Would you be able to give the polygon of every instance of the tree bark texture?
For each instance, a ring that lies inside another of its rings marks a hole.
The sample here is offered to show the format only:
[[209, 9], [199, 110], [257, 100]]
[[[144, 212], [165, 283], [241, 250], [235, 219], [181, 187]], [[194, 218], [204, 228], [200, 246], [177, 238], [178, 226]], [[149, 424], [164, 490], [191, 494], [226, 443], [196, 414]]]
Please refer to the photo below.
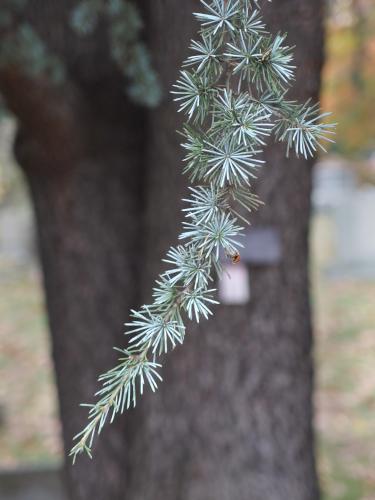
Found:
[[44, 78], [29, 79], [22, 72], [22, 68], [4, 68], [0, 76], [0, 86], [9, 106], [18, 118], [19, 127], [15, 145], [15, 154], [25, 173], [35, 210], [46, 295], [66, 460], [65, 468], [69, 497], [74, 500], [103, 499], [119, 500], [124, 498], [127, 484], [124, 465], [127, 453], [125, 441], [125, 419], [119, 419], [102, 434], [95, 447], [95, 461], [82, 456], [73, 468], [68, 455], [74, 436], [87, 422], [87, 409], [78, 407], [80, 403], [91, 402], [98, 387], [97, 376], [114, 365], [118, 357], [112, 347], [124, 345], [123, 326], [130, 308], [137, 306], [140, 300], [137, 284], [139, 274], [137, 257], [140, 234], [142, 177], [144, 166], [142, 159], [144, 111], [127, 102], [124, 95], [122, 79], [112, 66], [101, 32], [86, 40], [75, 36], [69, 27], [69, 16], [75, 2], [29, 0], [26, 17], [50, 47], [60, 55], [67, 68], [67, 79], [63, 86], [55, 88]]
[[[190, 13], [200, 8], [197, 0], [157, 0], [139, 2], [146, 18], [147, 38], [165, 91], [162, 105], [148, 116], [125, 101], [119, 76], [107, 61], [109, 56], [100, 34], [86, 41], [78, 40], [68, 28], [67, 15], [74, 2], [31, 1], [30, 19], [52, 48], [62, 55], [69, 69], [69, 81], [60, 97], [44, 93], [46, 102], [66, 104], [67, 110], [49, 113], [34, 126], [33, 102], [22, 107], [15, 87], [24, 85], [14, 74], [0, 80], [0, 88], [21, 121], [15, 151], [29, 183], [37, 219], [65, 447], [68, 453], [73, 435], [85, 424], [86, 412], [78, 407], [78, 403], [92, 400], [98, 374], [111, 367], [116, 357], [111, 346], [124, 346], [125, 339], [120, 336], [130, 308], [149, 300], [153, 281], [161, 269], [160, 259], [176, 240], [181, 221], [181, 199], [188, 181], [182, 177], [180, 138], [175, 132], [181, 119], [168, 93], [197, 28]], [[252, 297], [248, 306], [216, 306], [214, 318], [198, 327], [189, 325], [185, 344], [165, 358], [164, 381], [156, 395], [146, 393], [138, 407], [106, 429], [95, 446], [93, 462], [81, 457], [73, 469], [68, 461], [65, 469], [71, 500], [317, 500], [319, 495], [314, 461], [312, 340], [308, 276], [308, 228], [310, 209], [311, 162], [285, 158], [285, 146], [269, 146], [257, 190], [266, 205], [253, 219], [253, 226], [271, 225], [281, 233], [282, 259], [278, 265], [250, 268]], [[279, 0], [264, 8], [269, 28], [289, 32], [288, 43], [296, 44], [297, 82], [291, 96], [303, 100], [318, 96], [322, 55], [322, 0]], [[32, 86], [27, 96], [33, 101]]]
[[[271, 146], [266, 153], [266, 163], [256, 188], [266, 205], [253, 220], [254, 226], [271, 225], [281, 233], [282, 262], [275, 266], [251, 268], [252, 299], [247, 307], [221, 306], [216, 308], [214, 318], [199, 328], [189, 327], [185, 345], [168, 357], [164, 371], [164, 381], [156, 397], [145, 397], [136, 414], [126, 417], [133, 438], [130, 446], [129, 499], [177, 500], [316, 500], [319, 496], [314, 457], [312, 393], [313, 389], [312, 342], [308, 274], [308, 229], [310, 210], [311, 161], [285, 160], [285, 146]], [[187, 181], [180, 177], [181, 151], [173, 127], [176, 115], [175, 107], [167, 98], [151, 119], [149, 149], [150, 177], [146, 223], [148, 238], [146, 248], [144, 283], [145, 300], [149, 299], [151, 283], [159, 267], [159, 261], [179, 227], [179, 202]], [[297, 83], [291, 97], [303, 100], [318, 97], [322, 56], [322, 5], [320, 1], [285, 0], [272, 3], [266, 11], [266, 21], [273, 31], [283, 30], [290, 34], [288, 42], [296, 45]], [[198, 2], [178, 2], [171, 0], [159, 0], [151, 3], [149, 38], [165, 88], [170, 88], [177, 75], [176, 69], [184, 58], [188, 42], [196, 28], [188, 15], [199, 8]]]

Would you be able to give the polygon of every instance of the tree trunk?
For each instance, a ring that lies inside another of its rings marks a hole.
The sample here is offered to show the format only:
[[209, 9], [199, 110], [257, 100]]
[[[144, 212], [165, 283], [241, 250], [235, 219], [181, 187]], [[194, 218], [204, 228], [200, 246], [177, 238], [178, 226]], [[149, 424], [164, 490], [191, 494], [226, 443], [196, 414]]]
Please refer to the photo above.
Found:
[[[189, 325], [186, 343], [165, 359], [164, 380], [157, 395], [145, 394], [138, 407], [106, 429], [98, 441], [93, 462], [80, 457], [74, 469], [67, 463], [66, 470], [72, 500], [317, 500], [318, 495], [313, 452], [311, 330], [308, 291], [308, 230], [311, 162], [284, 159], [284, 148], [271, 146], [266, 155], [267, 163], [257, 188], [267, 205], [254, 219], [254, 225], [271, 224], [281, 232], [283, 256], [279, 265], [251, 269], [252, 299], [248, 307], [216, 307], [215, 318], [199, 328]], [[101, 38], [82, 43], [72, 39], [68, 29], [51, 30], [67, 13], [74, 1], [60, 2], [31, 1], [37, 14], [29, 13], [41, 32], [68, 63], [75, 88], [72, 99], [80, 99], [69, 121], [64, 110], [58, 110], [59, 128], [49, 121], [57, 112], [44, 113], [47, 99], [23, 113], [19, 95], [13, 98], [14, 77], [2, 89], [22, 121], [15, 150], [27, 176], [36, 212], [66, 453], [70, 449], [73, 434], [82, 429], [87, 411], [78, 408], [79, 402], [90, 401], [97, 388], [97, 375], [112, 366], [115, 360], [114, 345], [123, 346], [122, 328], [131, 307], [141, 303], [139, 283], [145, 300], [149, 300], [152, 282], [160, 269], [160, 259], [176, 237], [180, 224], [180, 199], [187, 181], [182, 178], [180, 138], [175, 132], [177, 117], [176, 108], [167, 92], [160, 108], [150, 116], [147, 129], [142, 114], [125, 102], [118, 77], [101, 64], [107, 53], [96, 48]], [[293, 95], [298, 98], [317, 97], [321, 59], [321, 0], [277, 0], [266, 11], [272, 30], [288, 30], [291, 44], [297, 43], [298, 82]], [[146, 3], [148, 39], [165, 89], [170, 89], [196, 27], [190, 14], [199, 8], [198, 0], [155, 0]], [[32, 126], [41, 111], [38, 130]]]
[[87, 409], [78, 407], [80, 403], [93, 401], [93, 395], [98, 389], [97, 376], [114, 365], [118, 357], [112, 347], [124, 345], [123, 324], [130, 308], [137, 306], [140, 300], [138, 283], [141, 234], [142, 193], [144, 126], [144, 111], [126, 102], [123, 79], [111, 63], [102, 24], [94, 36], [86, 38], [75, 36], [69, 25], [69, 19], [76, 0], [53, 1], [29, 0], [22, 20], [31, 23], [50, 49], [60, 56], [67, 70], [67, 81], [57, 89], [40, 75], [34, 78], [26, 77], [17, 66], [0, 67], [0, 87], [9, 107], [18, 118], [19, 128], [14, 151], [28, 182], [36, 215], [41, 261], [43, 271], [59, 402], [66, 462], [64, 470], [71, 500], [119, 500], [124, 498], [127, 480], [123, 465], [126, 461], [125, 420], [119, 419], [105, 430], [95, 446], [95, 461], [81, 456], [73, 468], [69, 456], [73, 437], [87, 423]]
[[[310, 209], [311, 162], [285, 158], [285, 147], [271, 146], [266, 153], [266, 163], [257, 189], [266, 205], [253, 220], [254, 226], [268, 224], [280, 231], [282, 244], [282, 259], [279, 265], [251, 268], [252, 299], [247, 307], [221, 306], [216, 308], [215, 317], [198, 328], [189, 327], [185, 345], [167, 357], [163, 374], [165, 380], [156, 396], [146, 396], [136, 413], [127, 416], [127, 428], [131, 436], [128, 499], [176, 500], [316, 500], [319, 496], [314, 457], [312, 394], [313, 390], [312, 345], [308, 274], [308, 233]], [[151, 119], [149, 160], [153, 167], [150, 171], [147, 224], [148, 240], [144, 279], [145, 300], [149, 300], [152, 279], [160, 268], [160, 258], [175, 239], [181, 217], [178, 211], [186, 180], [180, 178], [181, 152], [175, 132], [176, 108], [167, 97], [164, 104]], [[281, 0], [271, 4], [266, 13], [267, 24], [275, 31], [288, 31], [290, 45], [296, 43], [297, 83], [292, 96], [304, 100], [318, 96], [322, 55], [322, 1]], [[185, 55], [188, 43], [195, 29], [189, 13], [198, 9], [198, 1], [154, 0], [151, 5], [149, 38], [165, 88], [170, 88], [177, 75], [177, 68]]]
[[[48, 172], [34, 169], [40, 163], [30, 134], [20, 132], [16, 145], [17, 158], [24, 169], [30, 188], [36, 215], [41, 259], [43, 270], [52, 341], [52, 347], [60, 407], [65, 453], [69, 454], [73, 437], [86, 423], [88, 409], [78, 407], [81, 402], [91, 402], [98, 387], [97, 376], [112, 367], [118, 358], [112, 347], [123, 345], [123, 324], [129, 309], [139, 303], [136, 256], [139, 236], [139, 175], [141, 168], [139, 157], [141, 136], [136, 117], [136, 111], [120, 103], [124, 96], [116, 95], [113, 101], [105, 99], [105, 113], [99, 103], [105, 93], [114, 95], [110, 85], [93, 96], [96, 110], [91, 120], [87, 122], [85, 134], [89, 136], [92, 150], [73, 164], [67, 164], [63, 170], [56, 172], [52, 163]], [[66, 469], [71, 499], [122, 500], [126, 485], [124, 466], [126, 450], [124, 439], [124, 420], [119, 419], [102, 434], [95, 447], [95, 461], [81, 456], [75, 466], [67, 458]], [[133, 116], [131, 127], [127, 118]]]
[[63, 59], [68, 71], [67, 83], [57, 90], [41, 78], [34, 81], [23, 76], [17, 69], [3, 70], [0, 76], [0, 84], [9, 106], [19, 118], [19, 129], [15, 146], [16, 156], [26, 175], [35, 209], [49, 320], [66, 459], [65, 473], [71, 500], [121, 500], [127, 487], [124, 469], [126, 450], [124, 429], [125, 421], [121, 419], [105, 430], [95, 446], [95, 461], [82, 457], [73, 468], [69, 456], [73, 437], [87, 423], [87, 409], [78, 407], [80, 403], [93, 401], [93, 395], [98, 389], [97, 376], [112, 367], [118, 358], [112, 347], [124, 345], [123, 324], [129, 309], [139, 304], [138, 269], [138, 248], [140, 243], [141, 185], [144, 166], [142, 149], [144, 112], [127, 102], [124, 94], [122, 78], [112, 67], [100, 33], [86, 41], [73, 36], [68, 23], [73, 1], [61, 2], [31, 0], [25, 15], [46, 41]]

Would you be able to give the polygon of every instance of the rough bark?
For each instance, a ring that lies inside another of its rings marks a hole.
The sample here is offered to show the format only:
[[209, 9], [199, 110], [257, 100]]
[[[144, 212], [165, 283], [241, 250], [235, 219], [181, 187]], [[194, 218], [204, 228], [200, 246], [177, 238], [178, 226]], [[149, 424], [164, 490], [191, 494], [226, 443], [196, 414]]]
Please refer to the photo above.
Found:
[[[36, 214], [41, 261], [43, 269], [50, 328], [52, 336], [52, 352], [55, 368], [66, 461], [65, 468], [68, 488], [73, 500], [94, 498], [99, 500], [123, 498], [126, 482], [123, 465], [125, 461], [124, 420], [119, 419], [102, 434], [95, 447], [95, 461], [82, 457], [73, 468], [67, 456], [72, 445], [73, 436], [86, 425], [87, 409], [78, 407], [81, 402], [91, 402], [98, 387], [97, 376], [115, 365], [118, 356], [111, 348], [123, 345], [122, 326], [128, 310], [138, 303], [136, 255], [137, 251], [139, 200], [138, 193], [139, 149], [137, 128], [133, 119], [131, 130], [126, 121], [114, 125], [100, 112], [93, 118], [94, 128], [100, 123], [99, 130], [92, 130], [90, 134], [93, 148], [92, 153], [67, 166], [64, 172], [51, 173], [35, 174], [33, 168], [39, 161], [28, 148], [33, 140], [26, 134], [20, 134], [16, 146], [17, 157], [25, 172], [30, 188]], [[120, 111], [117, 98], [110, 115], [111, 120], [116, 113], [135, 113], [123, 107]], [[126, 139], [122, 134], [127, 130]], [[93, 124], [87, 123], [87, 129]]]
[[[308, 230], [311, 162], [284, 159], [284, 148], [271, 146], [266, 155], [267, 163], [257, 188], [267, 206], [254, 219], [254, 225], [271, 224], [281, 231], [283, 256], [280, 265], [251, 269], [252, 299], [248, 307], [217, 307], [215, 318], [200, 328], [190, 326], [185, 345], [166, 358], [164, 381], [157, 395], [146, 394], [138, 408], [107, 429], [98, 441], [93, 462], [80, 458], [75, 468], [66, 467], [72, 500], [247, 500], [315, 500], [319, 497], [314, 462], [312, 422], [312, 342], [308, 287]], [[68, 452], [73, 434], [83, 426], [86, 412], [77, 408], [78, 403], [89, 399], [97, 387], [96, 376], [113, 364], [115, 357], [111, 346], [124, 344], [119, 337], [130, 306], [140, 301], [138, 286], [141, 282], [144, 301], [149, 299], [152, 282], [160, 268], [160, 259], [175, 238], [180, 224], [180, 200], [186, 181], [181, 176], [181, 150], [176, 129], [177, 111], [167, 92], [160, 108], [149, 118], [147, 130], [141, 114], [126, 103], [114, 70], [100, 63], [106, 55], [100, 38], [79, 44], [59, 20], [65, 18], [73, 2], [32, 1], [35, 10], [29, 14], [40, 32], [68, 63], [73, 90], [66, 89], [66, 101], [79, 128], [61, 127], [65, 138], [53, 152], [18, 110], [21, 125], [16, 146], [17, 155], [29, 182], [37, 217], [65, 445]], [[321, 0], [279, 0], [268, 7], [267, 19], [273, 30], [288, 30], [291, 44], [297, 43], [296, 57], [299, 67], [295, 98], [317, 97], [321, 59]], [[165, 90], [170, 88], [196, 27], [190, 14], [198, 8], [197, 0], [155, 0], [146, 3], [148, 37]], [[72, 96], [79, 95], [79, 107], [69, 104]], [[49, 30], [42, 20], [47, 18], [58, 30]], [[66, 145], [76, 144], [66, 157]], [[147, 136], [146, 157], [142, 154]]]
[[[81, 402], [91, 402], [98, 387], [97, 376], [112, 367], [118, 357], [112, 346], [123, 346], [123, 324], [129, 309], [139, 303], [137, 283], [139, 228], [141, 179], [143, 167], [142, 138], [143, 112], [127, 102], [123, 90], [123, 82], [109, 62], [109, 57], [101, 32], [87, 41], [75, 37], [69, 26], [69, 17], [74, 1], [63, 2], [30, 0], [25, 16], [41, 35], [51, 49], [59, 53], [67, 68], [67, 79], [63, 86], [57, 88], [41, 77], [29, 78], [23, 74], [22, 68], [4, 67], [0, 74], [0, 89], [19, 122], [15, 153], [28, 181], [36, 215], [41, 261], [43, 270], [65, 453], [67, 458], [75, 434], [87, 423], [87, 409], [78, 407]], [[71, 500], [120, 500], [126, 490], [124, 420], [118, 419], [97, 441], [94, 462], [82, 456], [74, 468], [66, 457], [65, 472]]]
[[[157, 395], [145, 398], [136, 414], [126, 417], [131, 436], [128, 499], [177, 500], [316, 500], [319, 496], [314, 459], [312, 392], [313, 388], [312, 341], [308, 283], [308, 235], [311, 162], [285, 159], [285, 147], [271, 146], [266, 154], [267, 164], [258, 183], [258, 191], [267, 205], [254, 219], [254, 225], [271, 224], [281, 232], [283, 259], [278, 266], [251, 268], [252, 300], [247, 307], [216, 307], [215, 318], [199, 328], [189, 327], [186, 344], [168, 357], [164, 371], [164, 382]], [[175, 237], [180, 218], [177, 208], [186, 182], [179, 177], [181, 152], [174, 132], [175, 106], [166, 101], [151, 121], [149, 160], [153, 165], [149, 182], [148, 237], [144, 291], [147, 298], [161, 256]], [[317, 98], [322, 54], [321, 1], [284, 0], [272, 3], [265, 16], [273, 31], [288, 30], [290, 44], [296, 43], [297, 84], [292, 96], [300, 99]], [[184, 57], [188, 41], [195, 29], [189, 14], [199, 6], [193, 1], [156, 0], [152, 2], [149, 32], [150, 40], [165, 87], [169, 89], [176, 76], [176, 68]]]

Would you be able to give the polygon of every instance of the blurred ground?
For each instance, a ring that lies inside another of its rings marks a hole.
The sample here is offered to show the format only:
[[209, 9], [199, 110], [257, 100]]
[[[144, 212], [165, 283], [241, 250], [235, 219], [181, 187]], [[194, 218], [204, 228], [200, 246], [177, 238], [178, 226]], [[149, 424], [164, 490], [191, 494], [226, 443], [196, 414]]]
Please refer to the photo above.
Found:
[[315, 218], [313, 226], [313, 287], [314, 293], [317, 377], [317, 392], [316, 396], [317, 424], [319, 439], [319, 465], [327, 500], [375, 500], [375, 494], [375, 335], [375, 281], [328, 280], [326, 276], [326, 271], [332, 252], [332, 229], [330, 217], [322, 215]]
[[60, 452], [59, 425], [57, 414], [57, 407], [46, 318], [40, 273], [36, 261], [31, 209], [24, 183], [19, 170], [15, 166], [10, 152], [14, 133], [14, 123], [10, 120], [3, 120], [0, 125], [0, 381], [0, 469], [9, 469], [19, 465], [26, 466], [41, 463], [50, 464], [59, 460]]
[[11, 268], [7, 262], [0, 262], [1, 299], [0, 304], [0, 371], [1, 375], [0, 396], [0, 468], [9, 467], [22, 463], [49, 462], [59, 458], [59, 428], [57, 418], [54, 383], [52, 375], [47, 329], [39, 274], [36, 268], [19, 266]]

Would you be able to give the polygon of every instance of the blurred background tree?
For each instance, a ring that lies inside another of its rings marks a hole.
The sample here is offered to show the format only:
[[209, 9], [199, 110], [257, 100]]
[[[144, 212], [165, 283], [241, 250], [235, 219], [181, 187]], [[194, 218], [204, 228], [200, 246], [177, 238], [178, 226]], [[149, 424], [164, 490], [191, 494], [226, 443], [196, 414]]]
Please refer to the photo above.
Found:
[[375, 11], [372, 0], [330, 0], [327, 22], [327, 30], [328, 34], [326, 47], [327, 57], [325, 68], [323, 94], [324, 98], [322, 102], [324, 108], [333, 112], [339, 124], [336, 143], [330, 147], [330, 151], [349, 157], [359, 158], [371, 156], [375, 149], [375, 122], [373, 118], [375, 111]]
[[[137, 2], [146, 23], [144, 32], [163, 88], [162, 103], [152, 112], [133, 103], [148, 92], [124, 95], [125, 79], [133, 78], [113, 56], [111, 41], [111, 21], [100, 12], [96, 29], [82, 37], [70, 21], [77, 2], [30, 0], [26, 2], [5, 2], [0, 8], [2, 14], [12, 11], [0, 27], [0, 89], [7, 106], [17, 118], [18, 128], [14, 151], [29, 185], [37, 220], [40, 253], [43, 269], [65, 448], [69, 452], [73, 435], [83, 426], [87, 413], [77, 406], [95, 393], [97, 375], [111, 367], [116, 359], [111, 346], [123, 344], [122, 327], [128, 310], [147, 300], [162, 257], [178, 232], [181, 197], [186, 183], [180, 174], [181, 159], [176, 108], [167, 94], [185, 54], [196, 27], [190, 14], [198, 9], [198, 1]], [[319, 497], [315, 470], [312, 407], [313, 374], [311, 352], [312, 342], [308, 282], [308, 228], [310, 211], [311, 161], [284, 160], [284, 147], [271, 146], [266, 155], [267, 166], [259, 182], [258, 191], [267, 206], [254, 220], [254, 227], [271, 227], [280, 236], [282, 255], [278, 264], [251, 267], [251, 302], [245, 306], [220, 306], [214, 320], [198, 328], [192, 328], [184, 350], [177, 350], [169, 360], [164, 373], [165, 383], [157, 395], [146, 397], [138, 409], [109, 427], [98, 441], [93, 462], [81, 458], [73, 469], [68, 461], [65, 468], [71, 499], [141, 498], [198, 500], [247, 498], [250, 491], [252, 500], [311, 500]], [[318, 97], [322, 56], [322, 0], [282, 0], [264, 8], [269, 29], [289, 32], [288, 42], [296, 45], [297, 83], [292, 95], [302, 101]]]

